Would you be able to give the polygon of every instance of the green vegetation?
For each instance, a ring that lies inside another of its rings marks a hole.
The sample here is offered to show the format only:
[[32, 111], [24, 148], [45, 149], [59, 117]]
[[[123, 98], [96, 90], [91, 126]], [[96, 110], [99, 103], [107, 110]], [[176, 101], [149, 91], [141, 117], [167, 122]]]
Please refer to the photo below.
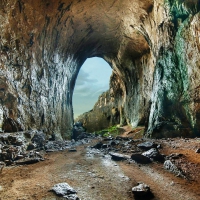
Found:
[[100, 130], [102, 131], [95, 132], [95, 133], [104, 137], [106, 137], [110, 136], [115, 137], [120, 134], [119, 130], [117, 126], [114, 126], [110, 127], [106, 129]]

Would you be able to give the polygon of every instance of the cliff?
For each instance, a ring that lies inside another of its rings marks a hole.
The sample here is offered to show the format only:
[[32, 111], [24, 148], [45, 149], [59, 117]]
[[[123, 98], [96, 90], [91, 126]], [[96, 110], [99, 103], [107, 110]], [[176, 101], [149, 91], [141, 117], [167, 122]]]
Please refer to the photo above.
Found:
[[[103, 58], [111, 65], [114, 74], [111, 83], [110, 93], [113, 98], [119, 114], [118, 119], [120, 123], [126, 122], [134, 126], [144, 124], [147, 130], [146, 135], [152, 137], [166, 137], [181, 135], [189, 137], [199, 135], [200, 121], [200, 88], [199, 84], [200, 76], [200, 0], [136, 0], [132, 1], [126, 0], [109, 1], [105, 0], [51, 0], [47, 1], [43, 0], [1, 0], [0, 5], [0, 123], [2, 130], [10, 132], [33, 129], [39, 129], [48, 134], [54, 133], [59, 137], [66, 138], [71, 132], [73, 125], [73, 117], [72, 98], [75, 81], [78, 73], [84, 61], [89, 57], [98, 56]], [[114, 90], [111, 85], [115, 85]]]

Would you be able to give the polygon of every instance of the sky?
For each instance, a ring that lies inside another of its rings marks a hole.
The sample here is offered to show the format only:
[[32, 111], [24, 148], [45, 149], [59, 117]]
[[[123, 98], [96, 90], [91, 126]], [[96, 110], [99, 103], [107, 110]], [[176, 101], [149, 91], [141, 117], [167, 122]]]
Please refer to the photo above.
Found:
[[79, 115], [92, 109], [97, 100], [101, 93], [106, 92], [109, 88], [109, 81], [112, 71], [111, 67], [109, 65], [106, 61], [101, 58], [95, 57], [91, 58], [88, 58], [82, 66], [79, 72], [76, 82], [73, 97], [73, 102], [74, 118], [78, 117]]

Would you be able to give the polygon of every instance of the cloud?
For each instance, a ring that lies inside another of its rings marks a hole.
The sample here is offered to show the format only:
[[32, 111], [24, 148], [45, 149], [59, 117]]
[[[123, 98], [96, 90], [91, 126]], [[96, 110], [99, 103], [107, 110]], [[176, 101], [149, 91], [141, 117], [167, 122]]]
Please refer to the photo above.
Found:
[[81, 68], [76, 81], [73, 98], [74, 116], [76, 117], [84, 112], [91, 110], [96, 102], [98, 98], [101, 93], [108, 90], [109, 86], [109, 81], [112, 70], [110, 67], [103, 59], [99, 58], [90, 58], [92, 59], [87, 59], [87, 60]]

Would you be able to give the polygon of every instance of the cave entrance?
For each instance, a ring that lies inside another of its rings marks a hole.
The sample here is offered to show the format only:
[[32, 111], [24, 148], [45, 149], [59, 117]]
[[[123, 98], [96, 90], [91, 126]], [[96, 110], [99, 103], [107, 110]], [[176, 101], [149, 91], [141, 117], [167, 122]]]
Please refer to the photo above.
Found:
[[97, 102], [98, 98], [101, 94], [109, 89], [109, 85], [110, 77], [112, 72], [112, 68], [110, 66], [104, 59], [97, 57], [93, 57], [87, 59], [82, 66], [77, 77], [73, 95], [73, 103], [74, 119], [75, 119], [80, 115], [92, 109], [95, 103]]

